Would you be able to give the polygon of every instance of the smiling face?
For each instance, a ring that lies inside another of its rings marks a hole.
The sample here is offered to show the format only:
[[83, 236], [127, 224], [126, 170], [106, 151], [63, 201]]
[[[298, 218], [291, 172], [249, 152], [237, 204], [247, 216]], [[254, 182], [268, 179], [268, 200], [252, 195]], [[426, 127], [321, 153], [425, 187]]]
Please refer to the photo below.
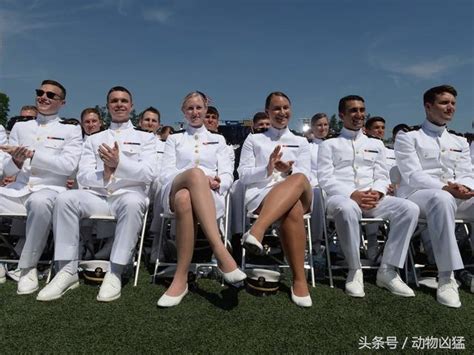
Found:
[[429, 102], [425, 103], [425, 110], [428, 120], [437, 125], [441, 126], [445, 125], [452, 120], [456, 109], [456, 98], [451, 93], [445, 92], [440, 94], [436, 95], [434, 102], [432, 103]]
[[311, 126], [311, 130], [315, 138], [323, 139], [326, 138], [329, 132], [329, 122], [327, 117], [323, 117], [319, 119]]
[[119, 123], [123, 123], [128, 121], [131, 110], [132, 112], [133, 104], [130, 95], [124, 91], [113, 91], [108, 95], [108, 100], [107, 107], [112, 119], [112, 122]]
[[96, 113], [86, 113], [82, 118], [82, 127], [86, 135], [90, 135], [93, 133], [99, 132], [101, 128], [101, 121], [99, 117]]
[[356, 131], [360, 129], [364, 126], [365, 114], [365, 106], [364, 102], [357, 100], [349, 100], [351, 101], [346, 101], [345, 105], [344, 112], [339, 112], [339, 116], [343, 122], [343, 126], [347, 129], [351, 130]]
[[150, 111], [147, 111], [143, 113], [142, 117], [139, 121], [139, 125], [142, 129], [147, 131], [150, 132], [156, 133], [156, 132], [160, 126], [159, 116], [155, 113]]
[[372, 136], [382, 139], [384, 138], [385, 128], [385, 123], [382, 121], [374, 121], [370, 127], [371, 128], [366, 129], [366, 134]]
[[[64, 94], [60, 88], [54, 85], [50, 84], [41, 85], [40, 90], [42, 90], [43, 94], [42, 96], [36, 96], [36, 105], [38, 112], [44, 115], [50, 115], [57, 114], [62, 106], [65, 104], [65, 100], [63, 98]], [[52, 98], [47, 98], [47, 92], [52, 92], [56, 95]]]
[[219, 121], [218, 116], [214, 113], [206, 113], [205, 120], [204, 118], [204, 123], [207, 129], [212, 132], [216, 132], [218, 131]]
[[266, 111], [270, 119], [270, 123], [274, 128], [281, 129], [287, 127], [292, 114], [291, 109], [291, 105], [289, 101], [286, 97], [273, 95], [271, 98], [270, 102]]
[[202, 96], [197, 94], [187, 97], [182, 106], [182, 111], [184, 115], [190, 126], [195, 127], [199, 127], [203, 125], [204, 121], [207, 111], [207, 106]]

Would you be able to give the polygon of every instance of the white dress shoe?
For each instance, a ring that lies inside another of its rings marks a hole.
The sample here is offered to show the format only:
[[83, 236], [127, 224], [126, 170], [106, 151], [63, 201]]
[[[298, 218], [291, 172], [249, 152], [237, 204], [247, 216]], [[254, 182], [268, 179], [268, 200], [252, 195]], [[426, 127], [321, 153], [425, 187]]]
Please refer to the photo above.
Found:
[[111, 272], [107, 272], [105, 275], [97, 297], [97, 301], [102, 302], [110, 302], [120, 298], [121, 294], [121, 277]]
[[263, 253], [263, 246], [253, 235], [252, 236], [248, 230], [243, 236], [242, 239], [242, 244], [245, 249], [250, 253], [256, 255], [262, 255]]
[[438, 283], [437, 296], [437, 301], [441, 304], [450, 307], [457, 308], [461, 307], [461, 304], [458, 289], [458, 285], [455, 279], [451, 278], [440, 278]]
[[0, 264], [0, 284], [2, 284], [6, 282], [6, 268], [4, 264]]
[[17, 290], [17, 294], [21, 295], [25, 295], [30, 294], [36, 292], [39, 288], [37, 272], [37, 268], [30, 268], [21, 270], [21, 275], [18, 282]]
[[17, 268], [18, 269], [7, 270], [6, 273], [7, 277], [11, 278], [13, 281], [18, 282], [21, 275], [21, 269]]
[[55, 300], [60, 298], [69, 290], [76, 289], [79, 285], [79, 281], [77, 273], [73, 275], [65, 271], [59, 271], [57, 275], [51, 280], [51, 282], [42, 289], [37, 296], [36, 300], [41, 301], [50, 301]]
[[300, 296], [296, 296], [293, 291], [293, 287], [291, 287], [291, 300], [298, 306], [307, 308], [312, 307], [312, 302], [311, 297], [310, 295], [301, 297]]
[[188, 287], [186, 284], [186, 287], [182, 294], [181, 294], [177, 296], [168, 296], [166, 293], [161, 296], [157, 303], [158, 308], [159, 307], [166, 308], [173, 307], [179, 305], [182, 300], [184, 297], [188, 292]]
[[362, 269], [356, 269], [354, 270], [349, 270], [345, 285], [345, 291], [349, 296], [356, 297], [364, 297], [365, 295], [363, 281], [363, 276]]
[[222, 276], [225, 282], [231, 284], [235, 284], [244, 280], [247, 278], [247, 275], [242, 271], [238, 268], [230, 272], [226, 273], [222, 271], [222, 270], [218, 268], [218, 269]]
[[393, 269], [379, 269], [377, 273], [376, 284], [378, 287], [385, 288], [394, 294], [399, 296], [406, 297], [414, 297], [415, 295], [414, 291], [407, 285], [402, 280], [397, 272]]

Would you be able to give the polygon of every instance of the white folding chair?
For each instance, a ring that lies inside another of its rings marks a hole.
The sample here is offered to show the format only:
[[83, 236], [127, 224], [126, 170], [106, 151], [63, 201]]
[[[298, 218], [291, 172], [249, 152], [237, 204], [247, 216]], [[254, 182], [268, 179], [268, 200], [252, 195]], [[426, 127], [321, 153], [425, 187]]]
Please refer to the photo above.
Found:
[[[0, 263], [7, 264], [14, 264], [18, 265], [20, 257], [19, 253], [15, 249], [15, 247], [10, 240], [10, 232], [4, 232], [0, 233], [0, 247], [3, 247], [13, 256], [9, 257], [0, 257]], [[26, 212], [24, 213], [18, 213], [2, 212], [0, 215], [0, 219], [3, 225], [3, 219], [22, 220], [26, 220], [27, 216]], [[51, 277], [51, 272], [52, 258], [47, 260], [41, 260], [37, 263], [42, 264], [49, 266], [48, 274], [46, 282], [48, 283]]]
[[[158, 251], [151, 283], [156, 283], [156, 279], [159, 275], [158, 271], [159, 267], [169, 267], [169, 269], [165, 276], [170, 276], [174, 275], [174, 271], [176, 266], [176, 262], [167, 262], [160, 260], [161, 250], [163, 247], [166, 236], [169, 232], [171, 236], [171, 223], [175, 218], [175, 214], [161, 213], [160, 216], [162, 219], [161, 229], [158, 238], [161, 238], [158, 242]], [[227, 247], [231, 244], [228, 239], [229, 225], [230, 196], [228, 192], [225, 198], [225, 210], [224, 215], [220, 218], [218, 220], [219, 229], [221, 233], [224, 245]], [[189, 271], [198, 277], [202, 275], [207, 275], [209, 269], [216, 270], [218, 266], [216, 261], [213, 257], [209, 262], [193, 262], [190, 264]]]
[[[145, 233], [148, 215], [149, 205], [149, 201], [147, 198], [145, 212], [143, 216], [142, 229], [139, 231], [138, 250], [135, 255], [133, 262], [133, 266], [135, 267], [134, 278], [134, 287], [137, 286], [140, 267], [143, 250], [143, 246], [145, 237]], [[116, 218], [111, 215], [92, 215], [82, 220], [101, 221], [113, 223], [116, 223]]]

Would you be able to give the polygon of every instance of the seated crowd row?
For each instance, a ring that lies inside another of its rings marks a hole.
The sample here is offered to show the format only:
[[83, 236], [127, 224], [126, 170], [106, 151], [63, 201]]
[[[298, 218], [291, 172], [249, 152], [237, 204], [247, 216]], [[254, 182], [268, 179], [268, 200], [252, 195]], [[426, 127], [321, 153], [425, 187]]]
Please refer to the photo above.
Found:
[[[18, 294], [31, 294], [39, 289], [37, 266], [52, 226], [54, 237], [54, 256], [57, 274], [37, 295], [37, 301], [52, 301], [79, 285], [78, 271], [81, 219], [94, 215], [113, 215], [116, 219], [116, 227], [110, 254], [110, 267], [99, 290], [97, 301], [110, 302], [121, 296], [123, 270], [133, 257], [144, 214], [151, 199], [154, 207], [153, 232], [158, 233], [161, 213], [174, 214], [176, 223], [177, 267], [172, 283], [158, 301], [160, 307], [177, 306], [188, 292], [188, 270], [193, 254], [196, 229], [198, 222], [209, 243], [223, 278], [229, 284], [239, 283], [246, 278], [223, 243], [217, 220], [224, 215], [226, 194], [230, 193], [232, 230], [234, 234], [242, 233], [242, 244], [249, 253], [264, 254], [262, 242], [266, 230], [278, 221], [281, 244], [292, 273], [291, 300], [300, 307], [310, 307], [312, 303], [304, 270], [306, 235], [303, 216], [311, 212], [316, 244], [321, 240], [321, 231], [326, 215], [334, 220], [337, 233], [349, 270], [345, 286], [346, 294], [355, 297], [365, 297], [360, 255], [360, 235], [359, 220], [363, 217], [385, 218], [391, 223], [376, 281], [377, 285], [401, 297], [415, 297], [413, 290], [399, 277], [398, 270], [404, 265], [411, 239], [420, 218], [426, 220], [429, 241], [438, 271], [437, 302], [450, 307], [461, 307], [454, 271], [464, 268], [455, 234], [455, 217], [474, 221], [474, 175], [469, 144], [465, 138], [447, 130], [446, 126], [454, 116], [457, 92], [452, 86], [444, 85], [429, 89], [423, 96], [426, 118], [419, 127], [400, 126], [393, 149], [387, 149], [382, 142], [384, 119], [377, 117], [369, 120], [364, 131], [366, 112], [364, 99], [356, 95], [345, 96], [340, 100], [338, 110], [343, 127], [339, 135], [328, 138], [328, 117], [322, 113], [313, 116], [310, 140], [292, 133], [288, 127], [291, 116], [291, 101], [283, 92], [274, 92], [267, 96], [264, 112], [255, 115], [253, 133], [249, 134], [242, 146], [237, 170], [239, 179], [234, 181], [235, 151], [218, 132], [218, 111], [208, 105], [208, 97], [200, 91], [192, 92], [184, 98], [181, 109], [187, 122], [185, 129], [167, 136], [170, 129], [161, 129], [161, 136], [154, 134], [159, 125], [159, 111], [150, 106], [140, 116], [140, 128], [135, 128], [128, 117], [133, 108], [132, 94], [124, 87], [113, 87], [107, 94], [107, 107], [111, 117], [111, 125], [105, 130], [96, 109], [85, 109], [81, 116], [82, 130], [75, 120], [59, 119], [59, 110], [65, 103], [66, 89], [57, 81], [45, 80], [36, 92], [37, 118], [16, 121], [8, 138], [0, 142], [2, 164], [5, 186], [0, 187], [0, 213], [27, 213], [25, 239], [19, 262]], [[242, 211], [254, 212], [258, 217], [248, 231], [242, 230]], [[0, 283], [5, 281], [5, 268], [0, 264]], [[319, 204], [321, 192], [326, 202], [323, 210]]]

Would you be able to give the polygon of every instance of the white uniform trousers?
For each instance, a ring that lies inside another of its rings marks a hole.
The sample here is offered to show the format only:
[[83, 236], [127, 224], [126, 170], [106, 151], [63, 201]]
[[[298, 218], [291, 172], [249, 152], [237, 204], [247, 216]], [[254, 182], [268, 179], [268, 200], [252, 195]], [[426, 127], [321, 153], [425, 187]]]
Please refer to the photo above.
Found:
[[386, 196], [380, 200], [376, 207], [368, 211], [362, 211], [355, 201], [348, 197], [339, 195], [329, 197], [327, 204], [327, 210], [328, 216], [334, 218], [337, 232], [341, 247], [348, 265], [349, 269], [357, 269], [361, 267], [360, 258], [360, 228], [359, 221], [362, 217], [377, 218], [387, 218], [390, 222], [390, 229], [383, 253], [382, 263], [401, 268], [404, 264], [410, 241], [417, 224], [419, 213], [419, 209], [417, 205], [407, 200], [391, 196]]
[[146, 207], [146, 197], [136, 192], [127, 192], [116, 196], [104, 197], [85, 190], [70, 190], [58, 196], [53, 215], [53, 226], [55, 242], [55, 261], [71, 261], [79, 259], [80, 234], [79, 229], [81, 219], [94, 215], [113, 215], [117, 219], [113, 246], [110, 257], [110, 261], [115, 264], [126, 265], [131, 261], [136, 245], [139, 231], [142, 226], [143, 217]]
[[[318, 187], [313, 187], [313, 204], [311, 214], [311, 226], [312, 244], [313, 252], [318, 252], [318, 247], [320, 246], [323, 239], [323, 224], [326, 223], [325, 218], [325, 212], [323, 206], [320, 205], [321, 199], [321, 193], [324, 193], [322, 189]], [[326, 199], [326, 197], [323, 198]]]
[[236, 180], [232, 185], [230, 191], [230, 227], [231, 235], [244, 233], [243, 228], [244, 210], [245, 186], [240, 180]]
[[455, 233], [455, 217], [469, 219], [474, 219], [474, 198], [467, 200], [457, 200], [451, 194], [446, 191], [437, 189], [427, 189], [416, 191], [407, 198], [419, 206], [420, 210], [420, 217], [426, 220], [432, 249], [437, 267], [439, 272], [451, 271], [461, 269], [464, 267], [456, 240]]
[[[153, 188], [150, 194], [153, 192], [154, 193], [153, 198], [153, 218], [150, 227], [150, 231], [152, 235], [154, 235], [150, 257], [153, 263], [158, 257], [163, 260], [164, 256], [164, 245], [165, 239], [160, 237], [160, 233], [163, 221], [163, 219], [160, 215], [163, 211], [161, 196], [161, 184], [158, 178], [153, 182]], [[160, 254], [157, 253], [160, 251]]]
[[58, 192], [46, 189], [30, 193], [26, 195], [18, 197], [4, 196], [0, 196], [0, 211], [6, 213], [27, 213], [26, 228], [26, 238], [20, 258], [18, 268], [25, 268], [36, 267], [45, 247], [51, 226], [53, 210], [55, 202]]

